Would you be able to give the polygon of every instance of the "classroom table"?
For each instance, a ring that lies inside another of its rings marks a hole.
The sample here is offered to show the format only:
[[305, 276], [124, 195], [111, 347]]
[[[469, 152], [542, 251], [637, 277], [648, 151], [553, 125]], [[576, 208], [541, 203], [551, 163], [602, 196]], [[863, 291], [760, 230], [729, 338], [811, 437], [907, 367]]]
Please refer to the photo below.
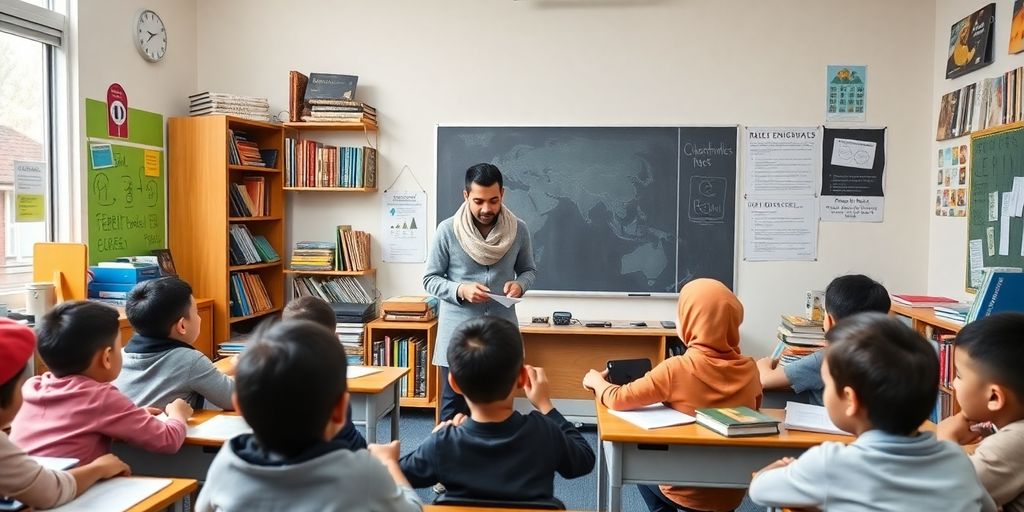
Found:
[[[621, 486], [628, 483], [661, 484], [696, 487], [729, 488], [747, 488], [750, 484], [752, 473], [783, 457], [797, 457], [807, 449], [827, 441], [852, 442], [855, 437], [789, 430], [780, 427], [779, 435], [744, 437], [725, 437], [697, 424], [646, 430], [609, 413], [606, 407], [596, 402], [598, 433], [598, 510], [617, 511], [621, 509]], [[778, 409], [763, 409], [762, 412], [782, 420], [786, 411]]]
[[[176, 454], [160, 454], [147, 451], [116, 440], [112, 446], [112, 452], [117, 455], [130, 466], [134, 475], [152, 476], [165, 478], [182, 477], [205, 481], [206, 475], [213, 460], [223, 443], [223, 439], [215, 439], [189, 436]], [[197, 410], [187, 422], [191, 428], [220, 415], [237, 415], [237, 413], [211, 410]]]
[[185, 504], [185, 499], [197, 489], [198, 485], [197, 481], [193, 479], [179, 478], [173, 478], [170, 484], [151, 496], [127, 510], [126, 512], [161, 512], [169, 509], [175, 512], [184, 512], [187, 510]]

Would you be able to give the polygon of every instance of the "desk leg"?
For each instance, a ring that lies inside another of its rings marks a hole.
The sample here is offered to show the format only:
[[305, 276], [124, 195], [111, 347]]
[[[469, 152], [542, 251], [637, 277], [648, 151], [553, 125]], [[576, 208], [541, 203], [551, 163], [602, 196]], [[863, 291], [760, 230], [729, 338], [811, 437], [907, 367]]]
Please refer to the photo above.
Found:
[[612, 512], [617, 512], [621, 510], [622, 472], [622, 443], [616, 443], [606, 442], [605, 444], [609, 477], [608, 510]]
[[399, 432], [400, 424], [400, 391], [398, 385], [392, 384], [393, 396], [391, 416], [391, 441], [400, 440]]
[[185, 501], [186, 497], [182, 497], [182, 498], [172, 503], [170, 510], [173, 512], [186, 512]]
[[376, 403], [376, 397], [371, 395], [366, 398], [365, 405], [366, 431], [366, 438], [367, 442], [372, 444], [377, 442], [377, 425], [378, 417]]
[[598, 498], [597, 503], [597, 511], [603, 511], [607, 510], [608, 503], [606, 475], [607, 467], [604, 451], [604, 445], [600, 438], [600, 430], [598, 430], [597, 453], [597, 494]]

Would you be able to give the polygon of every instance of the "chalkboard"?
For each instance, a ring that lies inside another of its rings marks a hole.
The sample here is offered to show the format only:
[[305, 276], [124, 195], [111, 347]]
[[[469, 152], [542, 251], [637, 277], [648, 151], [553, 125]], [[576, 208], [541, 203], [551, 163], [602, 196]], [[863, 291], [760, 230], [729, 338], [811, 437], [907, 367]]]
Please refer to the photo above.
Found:
[[[981, 240], [983, 267], [1024, 267], [1024, 258], [1022, 254], [1022, 233], [1024, 229], [1024, 219], [1011, 216], [1009, 220], [1009, 255], [1000, 255], [1000, 240], [1003, 235], [1000, 217], [1002, 213], [1002, 193], [1012, 192], [1014, 177], [1024, 177], [1024, 122], [971, 136], [971, 158], [968, 223], [967, 269], [965, 287], [970, 290], [978, 285], [979, 273], [975, 272], [975, 283], [972, 283], [970, 244], [972, 240]], [[990, 208], [992, 193], [997, 198], [995, 220], [990, 220]], [[989, 230], [993, 238], [990, 243]]]
[[[88, 239], [90, 263], [108, 261], [120, 256], [149, 255], [152, 250], [165, 248], [165, 198], [163, 148], [163, 117], [159, 114], [128, 108], [129, 138], [115, 139], [108, 136], [106, 103], [86, 98], [87, 161], [85, 165], [88, 209]], [[113, 155], [113, 166], [96, 169], [89, 148], [98, 144], [110, 144]]]
[[453, 215], [463, 201], [465, 170], [481, 161], [496, 165], [504, 175], [505, 206], [526, 222], [531, 232], [538, 272], [534, 290], [576, 293], [675, 293], [689, 280], [701, 277], [716, 278], [732, 288], [734, 277], [735, 207], [737, 127], [439, 127], [437, 133], [437, 223]]

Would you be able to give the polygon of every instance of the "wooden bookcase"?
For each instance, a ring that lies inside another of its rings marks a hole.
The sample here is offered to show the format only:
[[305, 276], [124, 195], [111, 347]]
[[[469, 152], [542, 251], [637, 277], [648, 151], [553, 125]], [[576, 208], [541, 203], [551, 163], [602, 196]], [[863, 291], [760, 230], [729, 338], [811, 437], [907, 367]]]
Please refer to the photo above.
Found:
[[427, 346], [426, 383], [426, 397], [402, 397], [399, 404], [403, 407], [430, 408], [436, 409], [440, 392], [438, 384], [438, 368], [432, 364], [437, 332], [437, 319], [426, 322], [411, 322], [389, 321], [378, 319], [367, 324], [366, 333], [364, 340], [364, 353], [367, 365], [371, 362], [372, 352], [372, 341], [383, 340], [385, 336], [396, 337], [414, 336], [426, 339]]
[[[233, 327], [252, 327], [244, 324], [259, 321], [282, 310], [285, 301], [284, 268], [284, 226], [285, 216], [283, 185], [284, 129], [279, 125], [246, 120], [229, 116], [171, 117], [168, 122], [169, 165], [168, 176], [168, 215], [173, 221], [169, 223], [169, 245], [179, 274], [192, 285], [196, 296], [212, 298], [214, 302], [213, 327], [213, 343], [228, 341]], [[230, 310], [231, 273], [245, 270], [260, 277], [272, 301], [273, 309], [244, 317], [232, 317]], [[230, 241], [229, 227], [237, 223], [246, 225], [253, 235], [263, 235], [281, 258], [278, 262], [233, 266], [229, 254]], [[265, 177], [265, 191], [270, 207], [269, 215], [257, 217], [230, 217], [229, 184], [241, 182], [247, 176]], [[275, 149], [278, 153], [276, 167], [269, 168], [229, 164], [229, 130], [243, 131], [263, 149]]]
[[[934, 334], [956, 334], [961, 330], [962, 325], [940, 317], [936, 316], [932, 308], [912, 308], [893, 303], [891, 307], [891, 313], [908, 319], [911, 327], [927, 339], [932, 341]], [[940, 385], [940, 393], [948, 395], [951, 405], [951, 415], [959, 412], [960, 408], [953, 388]]]

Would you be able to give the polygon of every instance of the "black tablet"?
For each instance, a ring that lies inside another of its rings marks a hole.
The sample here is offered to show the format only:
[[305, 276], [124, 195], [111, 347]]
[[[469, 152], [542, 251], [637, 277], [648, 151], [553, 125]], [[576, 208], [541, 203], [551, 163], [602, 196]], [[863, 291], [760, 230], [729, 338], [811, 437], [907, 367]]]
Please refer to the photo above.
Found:
[[612, 360], [607, 363], [608, 374], [607, 380], [613, 384], [622, 385], [629, 383], [643, 376], [652, 369], [652, 365], [649, 359]]

